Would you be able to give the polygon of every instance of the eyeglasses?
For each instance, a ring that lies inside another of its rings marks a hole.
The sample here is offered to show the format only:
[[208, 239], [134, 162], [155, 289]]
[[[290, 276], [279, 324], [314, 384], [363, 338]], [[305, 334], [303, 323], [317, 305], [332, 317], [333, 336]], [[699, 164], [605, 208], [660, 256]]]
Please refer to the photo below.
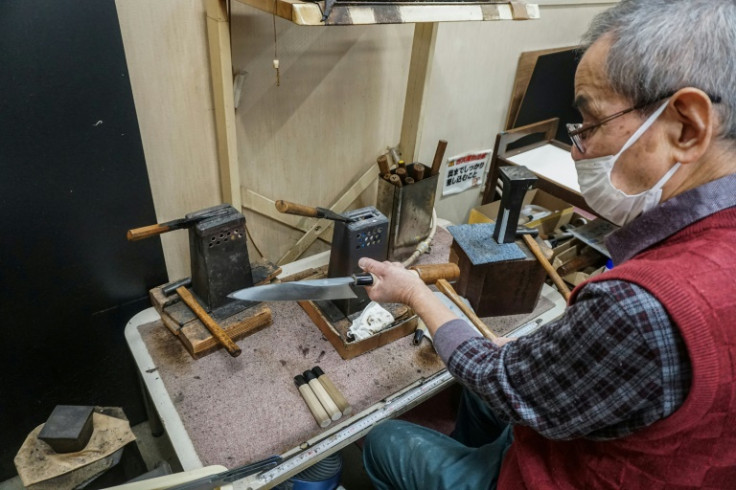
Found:
[[[613, 120], [631, 112], [645, 107], [654, 103], [655, 102], [647, 102], [629, 108], [605, 117], [599, 121], [588, 125], [584, 125], [581, 123], [570, 123], [566, 124], [568, 135], [581, 154], [584, 154], [586, 149], [585, 142], [590, 135], [591, 131]], [[658, 100], [663, 100], [665, 97]]]
[[[605, 117], [596, 123], [585, 125], [581, 123], [570, 123], [566, 124], [568, 135], [573, 143], [580, 152], [584, 155], [586, 147], [585, 142], [590, 135], [591, 131], [615, 119], [633, 111], [642, 109], [648, 106], [670, 97], [675, 94], [674, 92], [661, 97], [657, 100], [645, 102], [616, 113]], [[713, 103], [719, 103], [721, 100], [720, 96], [715, 96], [707, 94]]]

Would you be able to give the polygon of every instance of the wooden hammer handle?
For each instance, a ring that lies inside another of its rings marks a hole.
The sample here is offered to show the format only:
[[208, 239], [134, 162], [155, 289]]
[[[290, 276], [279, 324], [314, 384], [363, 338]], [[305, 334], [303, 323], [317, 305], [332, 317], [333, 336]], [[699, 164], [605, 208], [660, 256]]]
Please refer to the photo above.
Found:
[[408, 268], [415, 271], [423, 281], [426, 284], [433, 284], [442, 279], [448, 281], [454, 281], [458, 279], [460, 274], [460, 270], [457, 264], [451, 263], [445, 263], [441, 264], [416, 265]]
[[319, 212], [317, 208], [294, 203], [287, 201], [281, 200], [277, 200], [275, 203], [276, 209], [281, 213], [297, 215], [309, 217], [319, 217]]
[[232, 357], [236, 357], [241, 354], [241, 350], [218, 324], [209, 316], [192, 295], [183, 285], [175, 290], [182, 300], [195, 314], [212, 334], [219, 343], [225, 347]]
[[436, 287], [450, 299], [465, 315], [481, 333], [486, 339], [494, 340], [498, 338], [477, 316], [472, 310], [462, 299], [448, 282], [444, 279], [440, 279], [435, 283]]
[[529, 249], [535, 256], [564, 297], [565, 301], [569, 301], [571, 293], [569, 289], [563, 280], [544, 255], [536, 241], [532, 236], [525, 234], [523, 238]]

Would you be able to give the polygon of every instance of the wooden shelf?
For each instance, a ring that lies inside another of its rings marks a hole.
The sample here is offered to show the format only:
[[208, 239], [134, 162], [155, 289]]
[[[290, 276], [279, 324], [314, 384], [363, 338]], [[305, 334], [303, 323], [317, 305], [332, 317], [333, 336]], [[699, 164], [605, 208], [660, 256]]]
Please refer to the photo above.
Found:
[[461, 21], [487, 21], [539, 19], [539, 5], [513, 1], [497, 2], [492, 1], [468, 3], [461, 2], [439, 3], [393, 2], [373, 3], [334, 4], [327, 21], [322, 22], [322, 12], [324, 8], [324, 2], [315, 3], [296, 0], [237, 0], [242, 3], [266, 12], [275, 14], [298, 25], [314, 26], [391, 24], [406, 23], [427, 23]]

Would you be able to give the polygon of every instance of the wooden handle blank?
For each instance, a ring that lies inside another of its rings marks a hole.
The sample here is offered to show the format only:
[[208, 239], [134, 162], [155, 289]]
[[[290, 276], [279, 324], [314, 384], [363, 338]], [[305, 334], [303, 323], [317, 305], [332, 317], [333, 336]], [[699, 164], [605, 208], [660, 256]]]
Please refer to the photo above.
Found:
[[399, 175], [394, 174], [390, 176], [389, 181], [393, 184], [398, 187], [402, 187], [402, 183], [401, 178]]
[[465, 315], [481, 333], [485, 337], [491, 340], [494, 340], [498, 338], [477, 316], [472, 310], [462, 299], [456, 292], [452, 286], [445, 279], [440, 279], [435, 283], [436, 287], [450, 299]]
[[331, 420], [336, 421], [342, 417], [342, 412], [316, 377], [307, 382], [308, 384], [324, 409], [327, 413]]
[[390, 174], [390, 168], [387, 156], [385, 154], [378, 157], [377, 161], [379, 168], [379, 170], [381, 175], [385, 175]]
[[147, 238], [164, 233], [171, 230], [171, 228], [164, 224], [156, 224], [152, 225], [129, 230], [127, 233], [127, 241], [135, 241]]
[[423, 164], [419, 163], [414, 163], [412, 166], [412, 175], [415, 182], [417, 182], [421, 181], [424, 177], [425, 171], [425, 167]]
[[432, 165], [430, 175], [433, 176], [438, 174], [443, 160], [447, 144], [447, 140], [439, 140], [438, 144]]
[[209, 316], [192, 295], [183, 285], [175, 290], [182, 300], [195, 314], [212, 334], [219, 343], [225, 347], [232, 357], [236, 357], [241, 354], [241, 350], [218, 324]]
[[317, 378], [343, 415], [346, 416], [352, 413], [352, 408], [343, 395], [327, 375], [323, 374]]
[[458, 279], [460, 274], [460, 270], [457, 264], [451, 263], [444, 263], [442, 264], [436, 264], [418, 265], [410, 267], [408, 269], [415, 271], [423, 281], [426, 284], [433, 284], [442, 279], [449, 281], [454, 281]]
[[276, 200], [275, 205], [276, 209], [281, 213], [297, 215], [309, 217], [318, 217], [318, 211], [316, 207], [312, 207], [298, 204], [282, 200]]
[[321, 405], [319, 401], [309, 385], [305, 383], [299, 386], [298, 389], [313, 416], [320, 427], [326, 427], [331, 424], [331, 419], [325, 410]]
[[524, 240], [530, 250], [535, 256], [559, 290], [566, 301], [569, 301], [571, 292], [560, 276], [544, 255], [534, 238], [529, 235], [523, 235]]

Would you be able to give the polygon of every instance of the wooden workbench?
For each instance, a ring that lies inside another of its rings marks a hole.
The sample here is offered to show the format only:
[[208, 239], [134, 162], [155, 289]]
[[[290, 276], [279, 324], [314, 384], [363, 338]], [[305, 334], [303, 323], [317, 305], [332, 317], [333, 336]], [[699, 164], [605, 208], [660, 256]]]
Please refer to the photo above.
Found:
[[[217, 464], [232, 468], [276, 454], [281, 454], [331, 430], [320, 428], [315, 422], [293, 383], [293, 376], [318, 365], [329, 375], [353, 407], [353, 415], [359, 413], [410, 385], [444, 370], [444, 366], [428, 342], [422, 342], [419, 347], [412, 345], [411, 335], [350, 360], [343, 360], [296, 302], [269, 302], [273, 317], [272, 326], [238, 342], [243, 352], [235, 359], [222, 350], [195, 361], [155, 316], [147, 313], [149, 321], [134, 318], [126, 329], [126, 336], [144, 380], [185, 470]], [[534, 313], [484, 319], [492, 328], [503, 335], [512, 325], [520, 325], [552, 308], [554, 303], [543, 297]], [[417, 263], [447, 262], [451, 236], [439, 227], [430, 254], [424, 254]], [[332, 424], [344, 423], [344, 418]]]

